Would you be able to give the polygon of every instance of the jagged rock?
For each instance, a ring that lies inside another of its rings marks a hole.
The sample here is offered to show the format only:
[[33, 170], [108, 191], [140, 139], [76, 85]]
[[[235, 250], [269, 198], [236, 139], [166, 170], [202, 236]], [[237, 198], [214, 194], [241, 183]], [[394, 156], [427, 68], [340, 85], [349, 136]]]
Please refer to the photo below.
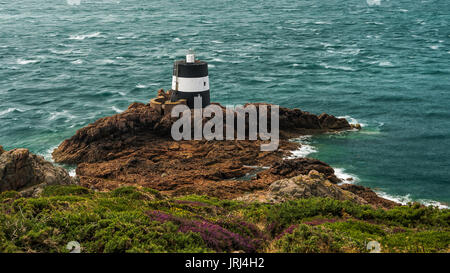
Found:
[[[135, 135], [143, 134], [151, 140], [161, 136], [171, 141], [170, 132], [172, 123], [177, 119], [171, 119], [170, 115], [164, 115], [157, 111], [148, 104], [134, 103], [129, 106], [127, 110], [119, 114], [101, 119], [77, 131], [75, 135], [69, 139], [64, 141], [52, 154], [56, 162], [63, 163], [69, 163], [94, 162], [103, 161], [108, 153], [112, 151], [117, 151], [127, 147]], [[280, 107], [280, 135], [283, 137], [288, 132], [294, 131], [313, 130], [320, 132], [328, 130], [344, 130], [351, 129], [351, 125], [344, 119], [338, 119], [331, 115], [323, 114], [321, 116], [324, 121], [316, 115], [296, 109], [291, 109]], [[261, 105], [271, 105], [259, 103], [247, 104], [244, 106], [254, 105], [258, 110]], [[219, 106], [225, 111], [225, 108], [219, 104], [213, 103]], [[121, 139], [123, 142], [116, 142]], [[116, 141], [114, 145], [110, 143]], [[203, 122], [207, 122], [205, 118]]]
[[344, 128], [349, 129], [352, 127], [351, 126], [345, 118], [337, 118], [334, 116], [324, 113], [323, 113], [318, 117], [322, 128], [334, 129], [338, 130]]
[[295, 158], [297, 159], [284, 160], [275, 164], [275, 165], [271, 167], [269, 171], [271, 174], [286, 178], [290, 178], [295, 176], [308, 174], [311, 170], [315, 170], [322, 174], [329, 180], [333, 183], [337, 183], [342, 182], [334, 175], [334, 169], [327, 164], [319, 160], [311, 158]]
[[326, 197], [338, 200], [350, 200], [359, 204], [367, 204], [367, 202], [363, 199], [350, 192], [343, 190], [326, 179], [325, 175], [315, 170], [311, 170], [307, 175], [299, 175], [291, 178], [283, 179], [274, 182], [269, 186], [267, 191], [253, 193], [237, 199], [239, 200], [246, 201], [256, 201], [274, 203], [282, 202], [289, 200], [316, 197]]
[[350, 184], [345, 184], [338, 186], [342, 189], [351, 192], [365, 200], [366, 200], [366, 202], [380, 208], [392, 208], [399, 205], [398, 203], [385, 199], [379, 196], [372, 190], [366, 187], [358, 185]]
[[42, 157], [30, 153], [28, 149], [14, 149], [9, 151], [2, 151], [0, 154], [0, 192], [10, 190], [24, 191], [25, 195], [29, 194], [32, 195], [34, 191], [46, 185], [65, 184], [73, 184], [75, 182], [69, 175], [65, 169], [58, 167], [47, 161]]

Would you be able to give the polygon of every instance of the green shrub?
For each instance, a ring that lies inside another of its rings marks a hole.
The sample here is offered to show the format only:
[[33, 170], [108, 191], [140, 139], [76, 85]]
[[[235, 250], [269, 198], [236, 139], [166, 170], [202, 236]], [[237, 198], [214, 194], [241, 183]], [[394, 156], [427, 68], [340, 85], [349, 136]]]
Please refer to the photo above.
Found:
[[[193, 195], [176, 198], [154, 198], [157, 194], [153, 190], [124, 187], [106, 193], [96, 192], [77, 186], [52, 186], [44, 189], [43, 196], [38, 198], [23, 198], [16, 192], [5, 192], [0, 194], [0, 252], [68, 252], [66, 246], [69, 241], [79, 241], [82, 252], [210, 252], [218, 249], [211, 247], [217, 238], [217, 234], [227, 234], [234, 238], [244, 238], [253, 245], [252, 251], [309, 252], [366, 252], [366, 243], [371, 240], [378, 240], [385, 252], [449, 252], [449, 210], [439, 210], [415, 205], [399, 207], [389, 210], [378, 210], [352, 203], [322, 198], [303, 199], [279, 204], [245, 203], [236, 201]], [[148, 216], [148, 211], [160, 211], [166, 221], [157, 221]], [[238, 250], [232, 246], [227, 251]], [[215, 228], [210, 231], [205, 229]]]
[[51, 185], [44, 188], [42, 194], [43, 197], [55, 196], [72, 195], [86, 195], [90, 193], [90, 190], [86, 188], [76, 185]]
[[126, 186], [128, 187], [121, 187], [116, 189], [111, 192], [111, 196], [116, 197], [125, 197], [133, 199], [142, 199], [143, 197], [143, 196], [136, 188], [131, 186]]
[[16, 199], [20, 197], [20, 194], [16, 191], [4, 191], [6, 192], [1, 192], [0, 195], [0, 201], [3, 201], [9, 199]]
[[322, 253], [345, 252], [352, 252], [357, 248], [355, 243], [351, 239], [339, 233], [337, 233], [323, 226], [309, 226], [301, 223], [293, 232], [285, 235], [280, 239], [275, 242], [275, 247], [277, 252], [309, 253]]

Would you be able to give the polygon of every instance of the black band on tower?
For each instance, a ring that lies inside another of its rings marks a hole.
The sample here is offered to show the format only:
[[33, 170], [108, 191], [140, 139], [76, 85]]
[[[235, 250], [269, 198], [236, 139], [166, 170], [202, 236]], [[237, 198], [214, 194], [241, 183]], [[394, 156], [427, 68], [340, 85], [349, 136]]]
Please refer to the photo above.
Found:
[[[197, 78], [204, 77], [208, 76], [208, 67], [207, 63], [202, 61], [198, 61], [194, 63], [185, 63], [187, 62], [183, 60], [181, 61], [176, 61], [173, 68], [173, 76], [175, 76], [187, 78]], [[177, 72], [177, 68], [178, 66], [178, 70]]]
[[204, 108], [210, 104], [210, 92], [208, 89], [207, 91], [197, 92], [187, 92], [173, 91], [171, 98], [171, 101], [176, 101], [180, 99], [186, 99], [187, 105], [189, 108], [193, 109], [194, 107], [194, 98], [200, 96], [201, 96], [202, 100], [202, 108]]

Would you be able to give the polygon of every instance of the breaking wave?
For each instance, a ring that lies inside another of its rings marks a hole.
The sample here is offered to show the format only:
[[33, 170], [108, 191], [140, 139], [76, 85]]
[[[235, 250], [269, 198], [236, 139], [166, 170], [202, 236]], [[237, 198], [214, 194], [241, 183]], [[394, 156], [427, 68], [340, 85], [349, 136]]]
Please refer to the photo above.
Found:
[[413, 200], [409, 194], [403, 196], [401, 195], [397, 195], [389, 194], [385, 192], [381, 191], [375, 191], [380, 197], [405, 205], [411, 202], [418, 202], [426, 206], [430, 206], [437, 207], [440, 209], [449, 209], [450, 207], [447, 205], [434, 200], [424, 199]]

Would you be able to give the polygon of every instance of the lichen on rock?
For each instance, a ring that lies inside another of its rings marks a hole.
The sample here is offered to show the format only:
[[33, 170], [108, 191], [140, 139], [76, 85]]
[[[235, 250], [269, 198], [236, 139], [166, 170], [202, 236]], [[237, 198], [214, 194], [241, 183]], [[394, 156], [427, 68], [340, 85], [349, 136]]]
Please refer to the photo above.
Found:
[[365, 200], [350, 192], [343, 190], [328, 180], [324, 174], [319, 172], [316, 170], [312, 170], [306, 175], [300, 175], [275, 181], [268, 187], [267, 191], [257, 193], [253, 193], [237, 199], [243, 201], [255, 201], [273, 203], [277, 203], [291, 200], [315, 197], [326, 197], [342, 201], [349, 200], [361, 204], [368, 204]]

